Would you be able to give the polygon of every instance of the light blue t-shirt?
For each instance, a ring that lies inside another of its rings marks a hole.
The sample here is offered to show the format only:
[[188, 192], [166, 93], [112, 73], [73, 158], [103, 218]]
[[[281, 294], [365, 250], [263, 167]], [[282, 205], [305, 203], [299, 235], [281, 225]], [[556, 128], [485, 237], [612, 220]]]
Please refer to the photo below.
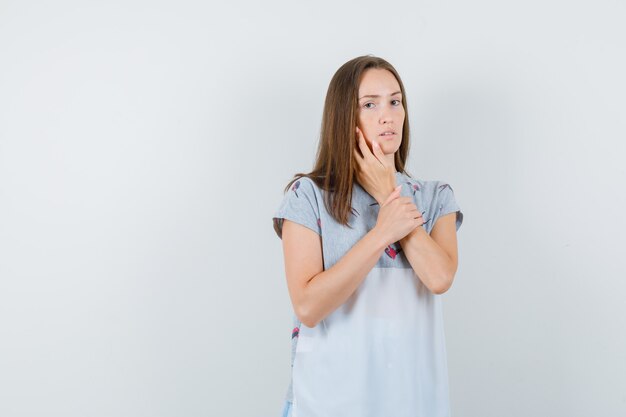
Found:
[[[415, 273], [403, 252], [400, 243], [396, 242], [385, 249], [377, 263], [347, 301], [312, 328], [302, 324], [294, 313], [292, 332], [291, 378], [285, 399], [292, 403], [293, 417], [419, 417], [449, 417], [448, 377], [444, 330], [440, 295], [431, 293]], [[380, 205], [356, 182], [353, 187], [352, 212], [349, 218], [350, 228], [339, 224], [324, 207], [324, 192], [310, 178], [302, 177], [293, 183], [273, 217], [273, 227], [281, 239], [283, 218], [307, 227], [321, 236], [324, 265], [324, 271], [330, 268], [376, 225]], [[456, 211], [456, 230], [462, 224], [463, 214], [456, 202], [451, 185], [444, 182], [414, 179], [403, 173], [396, 172], [396, 184], [402, 185], [401, 196], [410, 196], [425, 220], [424, 227], [429, 234], [439, 217]]]

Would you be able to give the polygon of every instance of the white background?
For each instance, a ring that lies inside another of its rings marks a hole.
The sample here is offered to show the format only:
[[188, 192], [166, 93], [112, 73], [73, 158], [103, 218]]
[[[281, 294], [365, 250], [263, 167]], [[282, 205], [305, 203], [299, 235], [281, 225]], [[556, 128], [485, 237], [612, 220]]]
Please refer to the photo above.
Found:
[[443, 295], [453, 417], [626, 416], [625, 248], [626, 32], [626, 7], [623, 1], [321, 1], [206, 2], [198, 1], [1, 1], [0, 9], [0, 416], [280, 416], [289, 379], [292, 313], [283, 270], [282, 247], [270, 224], [291, 175], [312, 169], [326, 88], [338, 66], [359, 55], [374, 54], [394, 64], [406, 85], [412, 137], [409, 172], [419, 178], [449, 181], [466, 218], [459, 232], [459, 268], [452, 288]]

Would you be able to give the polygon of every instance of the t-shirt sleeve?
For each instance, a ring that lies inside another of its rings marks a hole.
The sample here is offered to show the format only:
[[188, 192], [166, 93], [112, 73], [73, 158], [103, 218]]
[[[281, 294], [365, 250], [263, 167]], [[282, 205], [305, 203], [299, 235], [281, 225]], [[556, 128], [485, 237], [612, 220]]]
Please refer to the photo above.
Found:
[[318, 201], [315, 185], [312, 180], [307, 177], [302, 177], [295, 181], [285, 195], [278, 209], [273, 216], [273, 227], [278, 237], [282, 239], [282, 232], [283, 220], [286, 219], [304, 226], [316, 232], [321, 236], [321, 228]]
[[456, 200], [452, 187], [445, 182], [439, 181], [436, 188], [436, 199], [437, 203], [435, 221], [433, 225], [435, 224], [437, 219], [442, 216], [456, 211], [456, 230], [458, 231], [463, 221], [463, 214]]

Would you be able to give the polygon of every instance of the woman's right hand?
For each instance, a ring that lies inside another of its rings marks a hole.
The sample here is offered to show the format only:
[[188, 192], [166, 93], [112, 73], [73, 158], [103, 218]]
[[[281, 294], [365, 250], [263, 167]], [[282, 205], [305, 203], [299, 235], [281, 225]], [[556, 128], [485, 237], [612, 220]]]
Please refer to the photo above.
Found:
[[402, 239], [416, 228], [420, 226], [424, 223], [420, 212], [412, 201], [411, 197], [400, 197], [401, 186], [398, 186], [388, 197], [381, 207], [380, 207], [375, 228], [383, 235], [387, 245], [392, 244]]

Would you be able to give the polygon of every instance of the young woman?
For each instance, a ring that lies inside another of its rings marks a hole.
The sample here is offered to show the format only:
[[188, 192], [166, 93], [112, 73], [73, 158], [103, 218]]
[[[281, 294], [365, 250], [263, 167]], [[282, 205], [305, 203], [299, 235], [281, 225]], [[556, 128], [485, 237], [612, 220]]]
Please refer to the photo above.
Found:
[[298, 417], [433, 417], [449, 415], [448, 377], [440, 295], [451, 287], [457, 268], [457, 231], [464, 219], [450, 185], [441, 181], [413, 179], [405, 170], [409, 147], [409, 127], [405, 89], [397, 72], [386, 60], [371, 56], [361, 56], [347, 62], [334, 75], [327, 91], [320, 140], [314, 169], [309, 173], [297, 173], [285, 189], [286, 194], [273, 219], [274, 230], [282, 240], [288, 290], [295, 313], [292, 334], [291, 381], [287, 392], [283, 415]]

